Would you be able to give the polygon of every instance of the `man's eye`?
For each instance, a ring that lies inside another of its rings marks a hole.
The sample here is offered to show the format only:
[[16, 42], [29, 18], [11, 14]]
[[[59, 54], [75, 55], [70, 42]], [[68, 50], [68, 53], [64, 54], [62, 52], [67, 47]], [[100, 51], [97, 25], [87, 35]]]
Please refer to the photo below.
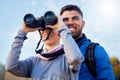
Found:
[[73, 20], [79, 20], [79, 17], [77, 16], [72, 17]]
[[63, 22], [68, 21], [70, 19], [66, 18], [63, 18]]

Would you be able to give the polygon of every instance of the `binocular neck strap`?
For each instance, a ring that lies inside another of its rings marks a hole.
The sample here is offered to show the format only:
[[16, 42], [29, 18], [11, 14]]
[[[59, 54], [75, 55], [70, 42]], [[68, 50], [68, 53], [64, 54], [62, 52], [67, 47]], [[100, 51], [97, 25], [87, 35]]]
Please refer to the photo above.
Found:
[[48, 28], [49, 32], [45, 40], [45, 41], [48, 40], [49, 37], [52, 31], [52, 29], [50, 28]]
[[42, 45], [41, 49], [37, 50], [40, 44], [42, 39], [40, 30], [38, 30], [38, 31], [40, 35], [40, 39], [38, 43], [37, 42], [37, 46], [35, 50], [36, 54], [42, 51], [43, 47]]
[[[40, 35], [40, 39], [35, 50], [36, 54], [41, 53], [43, 50], [44, 43], [41, 48], [42, 49], [37, 50], [41, 42], [42, 38], [40, 30], [38, 30], [38, 31]], [[52, 28], [47, 28], [49, 31], [50, 29], [50, 31], [47, 36], [45, 40], [49, 40], [48, 39], [52, 31]]]

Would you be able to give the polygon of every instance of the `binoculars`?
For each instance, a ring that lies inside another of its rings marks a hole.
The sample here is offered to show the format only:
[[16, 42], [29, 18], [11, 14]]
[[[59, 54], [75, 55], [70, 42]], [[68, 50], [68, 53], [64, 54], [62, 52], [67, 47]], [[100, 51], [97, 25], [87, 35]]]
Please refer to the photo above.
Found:
[[44, 15], [44, 16], [39, 17], [41, 18], [36, 19], [33, 14], [26, 14], [24, 17], [24, 23], [25, 23], [27, 27], [34, 28], [41, 27], [42, 30], [45, 30], [47, 28], [44, 26], [48, 25], [52, 25], [51, 26], [56, 24], [58, 20], [55, 14], [53, 14], [55, 13], [51, 11], [47, 11]]

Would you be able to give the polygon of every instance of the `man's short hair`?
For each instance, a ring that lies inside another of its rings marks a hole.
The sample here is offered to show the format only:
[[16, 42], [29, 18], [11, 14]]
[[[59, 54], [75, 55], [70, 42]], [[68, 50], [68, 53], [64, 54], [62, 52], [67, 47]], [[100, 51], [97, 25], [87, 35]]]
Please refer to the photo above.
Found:
[[67, 5], [61, 8], [60, 15], [62, 15], [64, 11], [70, 11], [74, 10], [78, 12], [79, 14], [80, 12], [80, 14], [83, 18], [83, 13], [81, 9], [76, 5], [68, 4], [70, 5]]

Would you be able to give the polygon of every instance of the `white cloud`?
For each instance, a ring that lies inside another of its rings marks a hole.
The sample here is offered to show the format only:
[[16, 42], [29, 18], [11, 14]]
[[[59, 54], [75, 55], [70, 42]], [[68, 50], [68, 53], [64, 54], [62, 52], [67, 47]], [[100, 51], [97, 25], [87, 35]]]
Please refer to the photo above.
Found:
[[[107, 1], [107, 2], [103, 0], [104, 1], [95, 1], [88, 4], [87, 7], [84, 8], [85, 13], [85, 17], [86, 25], [84, 31], [87, 35], [92, 41], [98, 42], [105, 47], [105, 48], [108, 53], [110, 57], [113, 56], [114, 56], [120, 59], [119, 52], [120, 54], [119, 43], [120, 45], [120, 40], [119, 36], [120, 32], [119, 30], [120, 30], [119, 24], [120, 26], [119, 20], [120, 18], [119, 13], [120, 15], [119, 7], [120, 9], [119, 1], [113, 0], [115, 1], [110, 0], [112, 1]], [[107, 6], [109, 7], [106, 7]]]
[[32, 7], [33, 6], [37, 5], [37, 0], [32, 0], [31, 3]]

